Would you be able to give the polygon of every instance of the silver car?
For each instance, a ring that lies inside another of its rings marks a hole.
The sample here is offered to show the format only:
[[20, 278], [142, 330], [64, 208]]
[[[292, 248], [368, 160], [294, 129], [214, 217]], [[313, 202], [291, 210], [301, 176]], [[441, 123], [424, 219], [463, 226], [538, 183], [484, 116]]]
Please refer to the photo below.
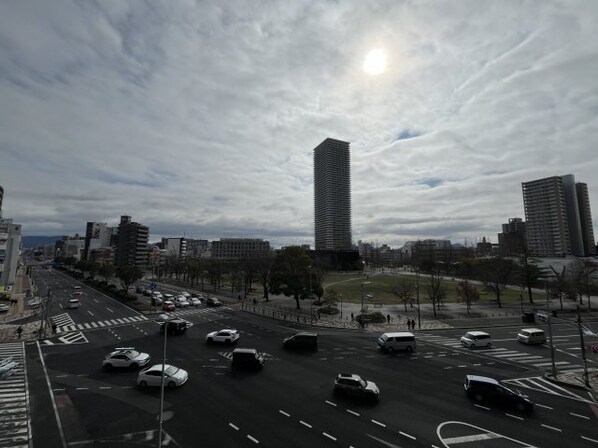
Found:
[[[139, 372], [137, 380], [137, 385], [141, 387], [154, 386], [161, 386], [162, 380], [162, 364], [156, 364]], [[164, 385], [172, 389], [181, 386], [188, 380], [188, 372], [172, 365], [164, 365]]]

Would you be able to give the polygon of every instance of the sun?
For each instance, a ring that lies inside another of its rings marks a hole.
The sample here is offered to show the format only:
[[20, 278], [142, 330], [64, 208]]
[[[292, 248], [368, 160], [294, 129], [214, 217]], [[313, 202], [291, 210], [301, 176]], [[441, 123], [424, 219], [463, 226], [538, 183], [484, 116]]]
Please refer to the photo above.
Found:
[[387, 58], [384, 50], [379, 48], [375, 48], [370, 51], [367, 55], [364, 61], [363, 66], [363, 70], [367, 73], [371, 75], [378, 75], [384, 72], [386, 68], [387, 64]]

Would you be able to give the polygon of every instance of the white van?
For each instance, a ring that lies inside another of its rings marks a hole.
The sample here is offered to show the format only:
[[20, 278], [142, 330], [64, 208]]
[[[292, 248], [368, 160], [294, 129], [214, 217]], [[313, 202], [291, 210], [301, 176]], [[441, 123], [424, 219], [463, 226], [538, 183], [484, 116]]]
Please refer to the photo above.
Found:
[[461, 344], [465, 347], [470, 347], [468, 348], [477, 347], [489, 347], [492, 345], [491, 338], [490, 334], [480, 331], [470, 331], [460, 338]]
[[521, 329], [517, 335], [517, 339], [520, 343], [529, 344], [545, 344], [546, 340], [545, 334], [543, 330], [535, 328], [524, 328], [526, 329]]
[[408, 352], [413, 352], [416, 348], [416, 343], [415, 336], [410, 332], [394, 332], [392, 333], [383, 333], [378, 339], [378, 346], [382, 351], [389, 352], [404, 350]]
[[79, 299], [70, 299], [68, 304], [68, 308], [71, 309], [78, 308], [80, 307], [80, 303]]

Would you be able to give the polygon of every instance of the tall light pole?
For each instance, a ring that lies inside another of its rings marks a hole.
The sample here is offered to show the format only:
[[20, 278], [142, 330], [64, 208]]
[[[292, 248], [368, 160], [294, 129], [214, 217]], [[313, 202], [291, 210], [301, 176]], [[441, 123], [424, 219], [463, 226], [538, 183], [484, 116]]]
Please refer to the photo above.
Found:
[[361, 285], [361, 311], [363, 314], [364, 310], [364, 286], [365, 284], [369, 284], [372, 282], [362, 282]]
[[167, 339], [168, 327], [170, 319], [164, 323], [164, 335], [163, 352], [163, 356], [161, 384], [160, 406], [159, 413], [159, 427], [158, 448], [162, 447], [163, 416], [164, 396], [165, 370], [166, 361]]
[[341, 292], [340, 297], [341, 306], [340, 311], [340, 316], [342, 320], [343, 314], [343, 296]]
[[416, 297], [417, 303], [418, 323], [418, 329], [421, 330], [421, 323], [420, 304], [419, 290], [420, 282], [419, 284], [420, 278], [419, 268], [416, 273]]

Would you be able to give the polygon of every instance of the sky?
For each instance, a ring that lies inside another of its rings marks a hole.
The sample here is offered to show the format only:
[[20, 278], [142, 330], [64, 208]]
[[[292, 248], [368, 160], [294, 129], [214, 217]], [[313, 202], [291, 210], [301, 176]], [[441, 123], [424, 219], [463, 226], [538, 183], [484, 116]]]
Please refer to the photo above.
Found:
[[[328, 136], [351, 143], [352, 216], [353, 239], [399, 247], [409, 240], [430, 238], [472, 243], [485, 237], [493, 242], [509, 218], [524, 217], [521, 182], [569, 173], [588, 185], [595, 224], [598, 220], [598, 2], [565, 0], [495, 1], [235, 1], [20, 1], [0, 2], [0, 183], [4, 188], [3, 216], [23, 225], [23, 235], [70, 235], [84, 232], [87, 220], [117, 225], [123, 213], [150, 227], [151, 242], [165, 236], [216, 240], [220, 238], [264, 238], [276, 246], [313, 243], [313, 149]], [[363, 62], [372, 50], [386, 57], [386, 69], [376, 76], [364, 71]]]

